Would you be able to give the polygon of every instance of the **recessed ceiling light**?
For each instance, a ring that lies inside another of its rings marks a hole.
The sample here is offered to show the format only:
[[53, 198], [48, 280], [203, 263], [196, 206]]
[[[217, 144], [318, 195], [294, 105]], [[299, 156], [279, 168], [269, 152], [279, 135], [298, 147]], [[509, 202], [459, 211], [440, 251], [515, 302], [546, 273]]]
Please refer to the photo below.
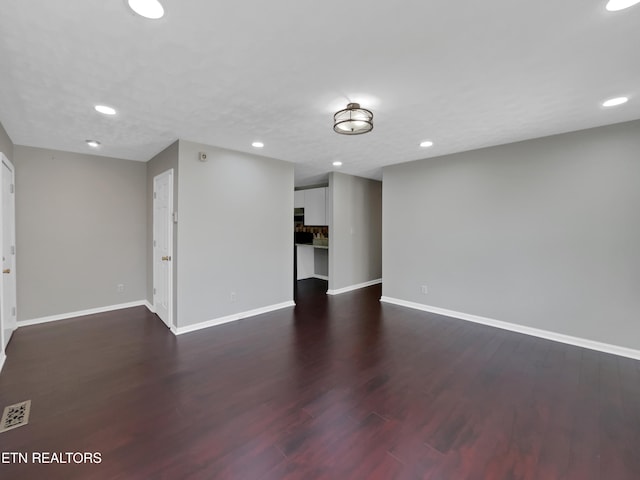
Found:
[[100, 146], [100, 142], [95, 140], [86, 140], [86, 142], [89, 146], [93, 148], [97, 148]]
[[344, 164], [340, 161], [335, 161], [331, 164], [334, 166], [338, 167], [343, 165]]
[[420, 147], [426, 148], [429, 147], [433, 146], [433, 142], [431, 141], [424, 141], [420, 143]]
[[628, 101], [628, 97], [615, 97], [617, 98], [612, 98], [605, 101], [602, 104], [603, 107], [611, 107], [621, 105], [627, 102]]
[[255, 148], [262, 148], [264, 147], [264, 143], [263, 142], [255, 141], [257, 142], [253, 142], [252, 145]]
[[107, 115], [115, 115], [117, 111], [113, 108], [108, 106], [102, 105], [97, 105], [94, 107], [97, 112]]
[[146, 18], [153, 19], [158, 19], [164, 16], [164, 8], [158, 0], [128, 0], [129, 7], [136, 13]]
[[609, 0], [605, 8], [609, 11], [617, 11], [621, 10], [626, 9], [640, 2], [640, 0]]

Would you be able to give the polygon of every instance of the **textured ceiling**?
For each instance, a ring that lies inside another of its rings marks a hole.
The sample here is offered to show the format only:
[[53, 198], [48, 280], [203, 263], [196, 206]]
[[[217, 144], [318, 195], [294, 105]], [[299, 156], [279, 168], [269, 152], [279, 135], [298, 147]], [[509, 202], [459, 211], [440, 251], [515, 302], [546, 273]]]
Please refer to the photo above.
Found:
[[[124, 0], [2, 0], [0, 15], [0, 119], [14, 143], [146, 161], [177, 138], [189, 140], [296, 162], [296, 184], [320, 181], [335, 159], [343, 161], [342, 172], [380, 179], [380, 166], [640, 118], [640, 64], [637, 49], [640, 42], [640, 5], [615, 13], [605, 11], [605, 0], [520, 1], [498, 0], [491, 2], [438, 0], [368, 1], [252, 0], [229, 2], [163, 0], [166, 16], [155, 22], [132, 14]], [[354, 100], [373, 110], [375, 127], [372, 133], [353, 137], [336, 135], [332, 130], [332, 113]], [[607, 109], [600, 106], [601, 100], [621, 94], [632, 98], [625, 106]], [[107, 104], [119, 109], [116, 117], [104, 117], [92, 110], [94, 104]], [[87, 149], [86, 138], [103, 142], [99, 152]], [[258, 151], [250, 147], [253, 140], [263, 140], [265, 148]], [[434, 140], [434, 148], [420, 149], [419, 141]]]

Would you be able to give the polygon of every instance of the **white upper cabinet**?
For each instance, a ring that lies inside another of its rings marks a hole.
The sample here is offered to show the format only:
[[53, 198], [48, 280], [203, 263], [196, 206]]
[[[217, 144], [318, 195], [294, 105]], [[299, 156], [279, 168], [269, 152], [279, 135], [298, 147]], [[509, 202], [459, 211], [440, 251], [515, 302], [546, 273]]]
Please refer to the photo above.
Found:
[[297, 190], [295, 191], [294, 192], [294, 208], [304, 208], [305, 206], [305, 191], [303, 190]]
[[304, 224], [310, 226], [323, 226], [327, 225], [326, 212], [326, 197], [327, 187], [323, 188], [318, 188], [303, 190], [304, 194]]

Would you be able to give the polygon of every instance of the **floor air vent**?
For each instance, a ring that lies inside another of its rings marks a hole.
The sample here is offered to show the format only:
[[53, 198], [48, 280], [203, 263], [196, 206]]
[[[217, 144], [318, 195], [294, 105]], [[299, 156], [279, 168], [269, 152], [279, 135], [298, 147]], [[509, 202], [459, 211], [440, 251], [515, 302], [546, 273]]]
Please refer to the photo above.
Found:
[[31, 400], [27, 400], [16, 404], [5, 407], [0, 424], [0, 433], [28, 424], [31, 402]]

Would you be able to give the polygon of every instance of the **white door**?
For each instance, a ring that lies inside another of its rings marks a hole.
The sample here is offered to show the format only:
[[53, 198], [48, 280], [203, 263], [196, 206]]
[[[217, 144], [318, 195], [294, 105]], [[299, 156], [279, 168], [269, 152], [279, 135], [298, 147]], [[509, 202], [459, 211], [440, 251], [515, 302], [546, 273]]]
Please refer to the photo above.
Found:
[[153, 210], [153, 300], [156, 313], [170, 329], [172, 324], [173, 268], [173, 244], [173, 169], [154, 177]]
[[15, 256], [15, 204], [14, 181], [14, 168], [10, 161], [2, 154], [1, 182], [2, 196], [2, 211], [1, 215], [2, 235], [1, 241], [2, 245], [2, 275], [0, 291], [2, 308], [1, 313], [2, 335], [3, 349], [7, 345], [13, 332], [17, 328], [16, 305], [16, 279]]

